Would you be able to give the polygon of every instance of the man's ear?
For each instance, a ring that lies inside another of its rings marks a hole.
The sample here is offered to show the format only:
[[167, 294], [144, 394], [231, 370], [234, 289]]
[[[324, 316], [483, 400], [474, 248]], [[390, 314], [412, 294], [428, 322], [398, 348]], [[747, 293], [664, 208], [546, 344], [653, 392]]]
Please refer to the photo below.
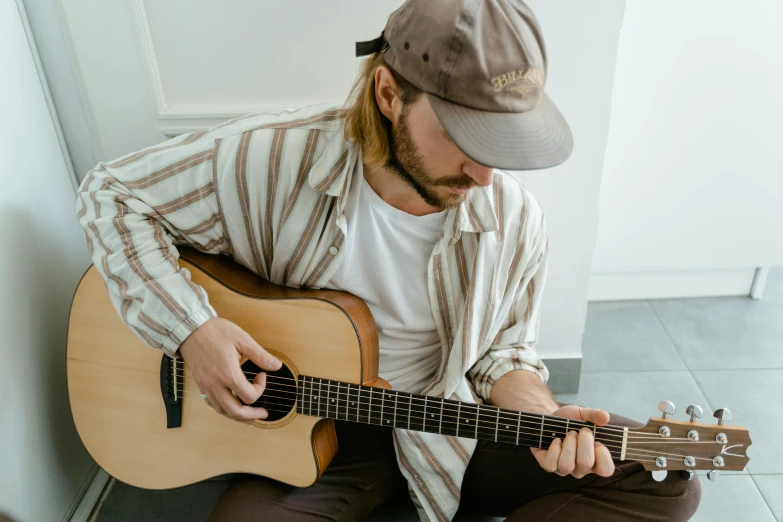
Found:
[[391, 72], [386, 66], [380, 66], [376, 69], [374, 78], [375, 84], [375, 92], [376, 102], [381, 113], [395, 125], [402, 109], [402, 102], [397, 94], [398, 88]]

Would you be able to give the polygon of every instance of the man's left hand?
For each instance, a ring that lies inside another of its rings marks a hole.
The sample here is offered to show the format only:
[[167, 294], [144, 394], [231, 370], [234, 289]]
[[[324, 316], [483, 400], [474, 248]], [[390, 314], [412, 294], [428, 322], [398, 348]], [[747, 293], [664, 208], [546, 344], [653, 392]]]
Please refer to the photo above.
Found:
[[[603, 444], [594, 440], [593, 433], [589, 428], [583, 428], [579, 431], [573, 430], [568, 432], [563, 440], [559, 439], [554, 439], [548, 450], [531, 448], [536, 459], [544, 470], [556, 473], [561, 476], [572, 475], [576, 478], [581, 478], [590, 473], [594, 473], [603, 477], [610, 477], [614, 472], [615, 466], [609, 451]], [[551, 415], [582, 421], [592, 422], [599, 427], [609, 422], [610, 416], [607, 411], [570, 405], [566, 405], [555, 410]]]

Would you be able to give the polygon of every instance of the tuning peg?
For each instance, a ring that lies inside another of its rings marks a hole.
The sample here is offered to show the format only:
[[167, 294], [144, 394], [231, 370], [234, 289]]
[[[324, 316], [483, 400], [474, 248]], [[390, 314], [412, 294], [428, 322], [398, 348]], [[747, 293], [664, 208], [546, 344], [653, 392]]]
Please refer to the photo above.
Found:
[[702, 418], [702, 414], [703, 412], [702, 408], [698, 405], [689, 405], [686, 409], [686, 414], [690, 414], [690, 422], [694, 422], [694, 419], [698, 419]]
[[718, 419], [718, 425], [723, 425], [724, 421], [728, 421], [732, 419], [731, 411], [727, 408], [720, 408], [714, 412], [713, 416]]
[[652, 477], [656, 482], [660, 482], [664, 480], [669, 472], [666, 470], [655, 470], [650, 473], [652, 473]]
[[710, 470], [709, 472], [708, 470], [707, 476], [710, 481], [715, 481], [717, 477], [718, 473], [718, 470]]
[[668, 415], [673, 415], [676, 409], [674, 404], [670, 401], [663, 401], [659, 403], [658, 408], [662, 413], [662, 418], [666, 419]]
[[688, 470], [681, 470], [680, 472], [682, 477], [686, 480], [689, 481], [693, 480], [694, 475], [696, 474], [692, 471]]

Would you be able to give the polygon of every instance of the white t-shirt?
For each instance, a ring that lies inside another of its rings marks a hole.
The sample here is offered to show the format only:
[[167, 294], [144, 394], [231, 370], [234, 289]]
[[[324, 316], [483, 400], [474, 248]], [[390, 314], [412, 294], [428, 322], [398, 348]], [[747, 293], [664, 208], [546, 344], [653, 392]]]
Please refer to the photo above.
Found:
[[354, 173], [345, 210], [347, 225], [345, 256], [337, 271], [327, 284], [325, 288], [347, 291], [363, 299], [372, 311], [379, 332], [379, 374], [397, 390], [420, 393], [433, 379], [441, 362], [442, 355], [441, 344], [432, 315], [428, 291], [428, 264], [435, 245], [442, 231], [447, 211], [417, 217], [390, 206], [375, 193], [364, 177], [362, 168], [358, 168]]

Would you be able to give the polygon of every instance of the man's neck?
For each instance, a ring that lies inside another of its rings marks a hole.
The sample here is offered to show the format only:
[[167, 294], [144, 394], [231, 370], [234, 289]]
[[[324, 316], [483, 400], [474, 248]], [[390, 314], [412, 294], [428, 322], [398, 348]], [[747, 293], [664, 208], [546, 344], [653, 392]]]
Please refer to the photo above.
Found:
[[397, 209], [415, 216], [422, 216], [438, 212], [441, 210], [426, 203], [413, 188], [396, 174], [385, 167], [375, 166], [369, 166], [365, 164], [363, 168], [365, 179], [376, 194], [387, 203]]

